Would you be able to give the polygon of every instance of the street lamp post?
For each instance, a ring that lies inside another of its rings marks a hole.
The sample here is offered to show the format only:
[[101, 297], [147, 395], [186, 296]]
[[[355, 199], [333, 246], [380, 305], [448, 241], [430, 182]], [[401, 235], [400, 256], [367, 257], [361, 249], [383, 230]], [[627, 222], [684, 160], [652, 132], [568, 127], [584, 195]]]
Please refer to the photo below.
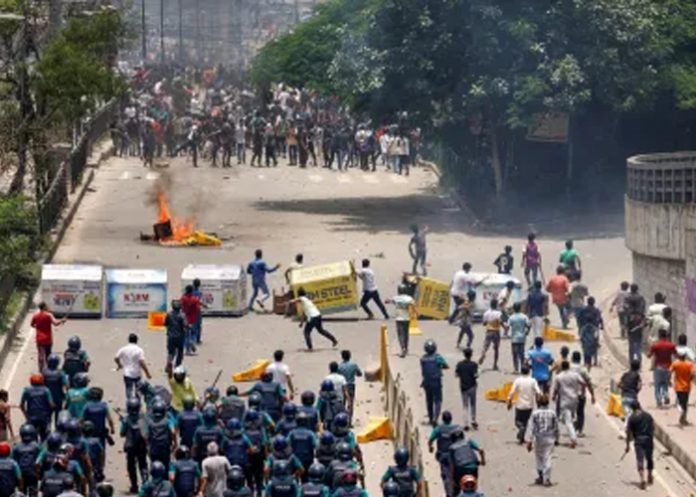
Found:
[[145, 64], [147, 57], [147, 50], [146, 35], [147, 37], [146, 29], [145, 6], [145, 0], [141, 0], [141, 32], [142, 38], [141, 43], [142, 43], [141, 47], [143, 64]]

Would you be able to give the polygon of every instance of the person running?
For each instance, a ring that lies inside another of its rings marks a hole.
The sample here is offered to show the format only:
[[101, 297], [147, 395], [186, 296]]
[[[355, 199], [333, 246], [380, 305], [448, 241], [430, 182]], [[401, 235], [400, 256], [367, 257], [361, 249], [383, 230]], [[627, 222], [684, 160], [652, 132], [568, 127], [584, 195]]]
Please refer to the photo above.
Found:
[[556, 275], [549, 280], [546, 286], [546, 291], [551, 294], [552, 301], [556, 306], [558, 310], [563, 329], [567, 329], [569, 322], [568, 296], [570, 288], [570, 283], [565, 273], [565, 268], [562, 266], [557, 266]]
[[501, 329], [505, 326], [502, 321], [502, 314], [498, 307], [498, 300], [493, 298], [490, 302], [490, 309], [485, 312], [483, 316], [483, 324], [486, 329], [486, 334], [482, 352], [478, 362], [481, 366], [485, 359], [488, 350], [493, 344], [494, 356], [493, 370], [498, 370], [499, 351], [501, 336]]
[[417, 269], [420, 264], [422, 276], [427, 276], [427, 264], [426, 259], [427, 255], [426, 236], [429, 230], [427, 226], [420, 226], [417, 224], [412, 224], [410, 228], [413, 234], [409, 242], [408, 249], [413, 262], [412, 270], [412, 274], [417, 275], [418, 273]]
[[267, 366], [265, 372], [270, 372], [273, 376], [273, 381], [281, 385], [286, 392], [290, 400], [294, 399], [295, 388], [293, 383], [292, 376], [289, 366], [283, 362], [284, 356], [284, 350], [276, 350], [274, 353], [274, 362]]
[[374, 300], [382, 314], [385, 320], [390, 318], [384, 305], [381, 300], [375, 280], [375, 275], [370, 266], [370, 259], [363, 259], [361, 264], [362, 268], [357, 273], [358, 277], [361, 279], [363, 287], [363, 294], [360, 303], [360, 305], [367, 315], [369, 320], [373, 319], [374, 315], [367, 304], [372, 300]]
[[580, 339], [582, 346], [583, 357], [585, 366], [589, 372], [593, 365], [597, 365], [597, 357], [600, 343], [599, 340], [599, 331], [604, 329], [604, 324], [601, 312], [595, 305], [595, 297], [589, 297], [587, 301], [587, 305], [578, 311], [576, 315]]
[[435, 458], [439, 464], [442, 479], [447, 497], [453, 497], [452, 489], [449, 481], [450, 477], [449, 472], [449, 449], [454, 442], [453, 437], [454, 433], [462, 429], [460, 426], [452, 422], [452, 413], [449, 411], [442, 411], [442, 422], [439, 426], [434, 427], [428, 439], [428, 447], [431, 454], [435, 451]]
[[549, 350], [544, 347], [544, 341], [542, 337], [536, 337], [534, 340], [534, 345], [527, 353], [527, 358], [532, 372], [532, 376], [537, 382], [543, 393], [548, 393], [551, 374], [551, 368], [554, 361], [553, 356]]
[[696, 354], [693, 349], [687, 343], [687, 336], [682, 333], [677, 338], [677, 346], [676, 351], [677, 355], [685, 355], [686, 359], [693, 363], [696, 363]]
[[528, 423], [531, 415], [536, 406], [536, 400], [542, 393], [536, 380], [530, 376], [530, 367], [526, 364], [521, 367], [521, 375], [515, 379], [507, 400], [507, 409], [511, 411], [514, 400], [515, 408], [515, 425], [517, 429], [517, 440], [520, 445], [524, 443]]
[[552, 484], [550, 479], [551, 475], [551, 464], [553, 452], [559, 429], [557, 416], [554, 410], [549, 405], [549, 398], [545, 393], [539, 396], [537, 403], [538, 407], [532, 413], [529, 420], [525, 437], [527, 444], [527, 449], [530, 453], [534, 449], [535, 454], [537, 473], [535, 484], [550, 487]]
[[624, 306], [626, 310], [628, 346], [629, 361], [635, 359], [641, 362], [642, 358], [642, 349], [643, 333], [646, 323], [646, 304], [645, 299], [639, 292], [639, 286], [634, 283], [630, 285], [629, 294], [625, 297]]
[[579, 399], [586, 385], [580, 374], [575, 371], [571, 371], [569, 362], [564, 360], [561, 364], [561, 372], [555, 377], [553, 389], [553, 399], [557, 402], [560, 415], [560, 422], [564, 424], [567, 430], [570, 440], [570, 448], [573, 449], [577, 447], [577, 433], [573, 421], [578, 409]]
[[128, 344], [119, 349], [114, 358], [117, 370], [123, 370], [123, 377], [125, 388], [126, 398], [130, 398], [138, 384], [141, 380], [143, 371], [148, 379], [151, 379], [151, 375], [147, 366], [143, 349], [138, 344], [138, 335], [134, 333], [130, 333], [128, 339]]
[[405, 358], [408, 353], [409, 337], [409, 325], [412, 313], [415, 313], [415, 301], [409, 293], [408, 287], [402, 283], [398, 288], [398, 295], [384, 302], [388, 304], [394, 304], [396, 308], [396, 314], [395, 318], [397, 335], [401, 351], [400, 357]]
[[465, 335], [467, 336], [467, 348], [471, 348], [473, 340], [472, 315], [474, 308], [474, 304], [476, 297], [476, 291], [471, 290], [467, 293], [466, 300], [458, 307], [457, 314], [454, 321], [459, 327], [459, 332], [457, 340], [456, 347], [460, 349], [462, 340]]
[[[280, 263], [270, 268], [263, 259], [263, 253], [261, 249], [256, 249], [255, 254], [255, 259], [249, 263], [246, 269], [247, 274], [250, 274], [252, 278], [252, 294], [249, 301], [248, 310], [253, 312], [254, 301], [260, 306], [262, 310], [265, 310], [264, 303], [270, 296], [266, 281], [266, 274], [272, 273], [281, 267]], [[256, 299], [260, 290], [263, 294], [260, 299]]]
[[564, 268], [570, 280], [574, 281], [579, 279], [582, 270], [580, 258], [574, 246], [573, 240], [567, 240], [565, 243], [565, 249], [561, 251], [559, 258], [559, 262]]
[[548, 304], [549, 300], [547, 295], [542, 291], [542, 281], [535, 281], [530, 289], [526, 300], [525, 311], [530, 320], [532, 333], [535, 338], [543, 336], [544, 329], [548, 314]]
[[578, 405], [574, 424], [578, 438], [583, 438], [584, 436], [585, 410], [587, 399], [586, 391], [589, 391], [590, 395], [591, 403], [594, 404], [596, 399], [593, 385], [587, 368], [582, 365], [582, 359], [580, 351], [573, 351], [571, 355], [571, 362], [570, 369], [580, 375], [585, 385], [578, 399]]
[[522, 259], [522, 266], [524, 269], [524, 274], [528, 287], [532, 287], [538, 280], [541, 270], [542, 258], [536, 240], [536, 236], [533, 232], [528, 235], [528, 241], [523, 250]]
[[652, 484], [653, 480], [654, 458], [653, 459], [654, 443], [654, 421], [651, 415], [642, 409], [641, 405], [638, 400], [632, 400], [631, 405], [631, 412], [626, 425], [626, 442], [625, 453], [629, 453], [631, 441], [633, 442], [640, 481], [639, 485], [643, 491], [646, 487], [645, 469], [647, 469], [647, 484]]
[[347, 397], [345, 405], [352, 425], [353, 412], [356, 392], [356, 377], [362, 377], [363, 373], [359, 365], [352, 361], [352, 355], [350, 350], [343, 350], [341, 353], [342, 362], [339, 364], [338, 371], [346, 380], [346, 391]]
[[37, 349], [38, 371], [43, 371], [46, 366], [46, 360], [52, 351], [53, 341], [53, 327], [57, 327], [62, 325], [66, 322], [67, 317], [57, 320], [50, 311], [49, 307], [45, 302], [41, 302], [38, 306], [38, 311], [31, 318], [30, 326], [36, 330], [35, 338]]
[[525, 362], [526, 339], [531, 327], [529, 319], [525, 314], [520, 311], [522, 307], [520, 302], [513, 303], [513, 313], [508, 319], [507, 325], [510, 331], [513, 365], [514, 374], [517, 374]]
[[471, 348], [466, 348], [463, 352], [464, 356], [463, 360], [457, 363], [455, 370], [455, 374], [459, 380], [459, 386], [464, 412], [465, 420], [464, 429], [468, 430], [470, 425], [474, 430], [478, 430], [477, 415], [477, 400], [478, 364], [472, 360], [473, 352]]
[[630, 416], [633, 403], [638, 401], [638, 395], [642, 387], [642, 381], [640, 373], [641, 365], [640, 361], [633, 359], [630, 364], [629, 370], [623, 373], [618, 383], [618, 387], [621, 394], [621, 400], [625, 418], [627, 420]]
[[454, 303], [453, 310], [448, 320], [451, 325], [453, 323], [458, 311], [458, 307], [464, 302], [469, 291], [475, 291], [477, 286], [478, 286], [484, 281], [476, 279], [471, 273], [472, 266], [469, 262], [465, 262], [460, 270], [457, 270], [453, 276], [450, 288], [450, 295]]
[[585, 300], [589, 295], [589, 288], [581, 280], [581, 276], [578, 274], [577, 278], [570, 283], [569, 298], [569, 305], [571, 314], [575, 317], [578, 330], [582, 329], [577, 320], [579, 312], [585, 307]]
[[510, 275], [512, 272], [514, 264], [514, 258], [512, 255], [512, 248], [509, 244], [504, 247], [504, 252], [498, 255], [493, 264], [497, 268], [498, 274]]
[[625, 281], [622, 281], [619, 289], [612, 301], [609, 311], [611, 313], [616, 312], [618, 318], [621, 331], [621, 338], [625, 340], [627, 329], [627, 317], [625, 305], [625, 300], [629, 292], [629, 283]]
[[668, 392], [671, 367], [673, 358], [676, 353], [676, 346], [669, 340], [667, 330], [660, 330], [658, 340], [650, 346], [648, 353], [649, 358], [654, 358], [654, 368], [653, 372], [655, 396], [656, 402], [658, 408], [669, 404], [669, 394]]
[[299, 324], [300, 327], [304, 326], [304, 336], [307, 347], [306, 352], [312, 352], [313, 348], [311, 336], [312, 331], [316, 329], [319, 334], [331, 341], [334, 348], [338, 345], [337, 339], [323, 327], [322, 320], [322, 316], [315, 304], [311, 301], [303, 287], [300, 287], [297, 292], [298, 298], [292, 300], [291, 302], [297, 305], [301, 305], [302, 311], [302, 318]]
[[680, 412], [679, 423], [682, 426], [688, 425], [687, 416], [688, 405], [691, 386], [695, 371], [693, 363], [687, 360], [683, 353], [670, 365], [670, 371], [673, 376], [674, 382], [674, 388], [677, 402], [677, 406]]

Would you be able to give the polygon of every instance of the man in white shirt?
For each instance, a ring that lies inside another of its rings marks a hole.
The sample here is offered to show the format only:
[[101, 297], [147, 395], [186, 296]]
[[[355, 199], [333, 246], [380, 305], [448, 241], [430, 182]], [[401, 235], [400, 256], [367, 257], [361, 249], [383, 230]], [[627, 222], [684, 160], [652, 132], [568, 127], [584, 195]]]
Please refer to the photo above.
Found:
[[294, 262], [289, 265], [284, 274], [287, 284], [290, 285], [291, 281], [291, 275], [293, 271], [299, 269], [303, 267], [303, 254], [300, 253], [295, 256]]
[[463, 265], [461, 270], [456, 271], [453, 277], [450, 289], [450, 294], [454, 302], [453, 311], [449, 318], [449, 323], [453, 324], [455, 318], [459, 307], [465, 300], [465, 298], [469, 290], [475, 290], [480, 283], [470, 272], [472, 267], [470, 263], [466, 262]]
[[400, 357], [404, 358], [408, 354], [409, 336], [409, 324], [411, 317], [411, 313], [415, 312], [415, 301], [408, 293], [408, 288], [403, 284], [398, 287], [398, 295], [391, 299], [387, 299], [386, 303], [393, 303], [396, 308], [396, 321], [397, 335], [401, 350]]
[[345, 399], [348, 397], [347, 388], [347, 382], [344, 376], [339, 373], [339, 365], [336, 361], [332, 361], [329, 365], [330, 374], [326, 376], [325, 380], [328, 380], [332, 382], [334, 386], [334, 390], [342, 402], [345, 403]]
[[294, 396], [294, 387], [289, 366], [283, 362], [284, 356], [284, 350], [276, 350], [274, 353], [274, 362], [266, 368], [265, 372], [273, 374], [273, 381], [281, 385], [285, 390], [290, 399], [292, 400]]
[[203, 460], [202, 464], [201, 481], [199, 493], [205, 497], [222, 497], [227, 487], [227, 477], [232, 468], [228, 460], [225, 456], [219, 455], [219, 448], [217, 442], [210, 442], [207, 447], [207, 453], [208, 457]]
[[507, 407], [509, 411], [512, 407], [516, 395], [515, 408], [515, 425], [518, 431], [517, 434], [518, 443], [523, 445], [528, 422], [532, 412], [536, 407], [537, 396], [541, 395], [541, 391], [535, 379], [530, 374], [530, 367], [526, 364], [521, 367], [521, 376], [515, 379], [507, 401]]
[[143, 349], [137, 345], [138, 341], [138, 336], [134, 333], [130, 333], [128, 340], [128, 344], [120, 348], [114, 358], [118, 370], [123, 369], [126, 397], [127, 399], [131, 397], [134, 389], [141, 380], [142, 372], [144, 372], [147, 378], [151, 380], [151, 375], [146, 363]]
[[389, 316], [383, 303], [381, 300], [376, 283], [374, 273], [370, 267], [370, 259], [363, 259], [361, 264], [363, 268], [357, 272], [359, 278], [361, 279], [363, 287], [363, 295], [360, 304], [363, 309], [367, 314], [370, 321], [375, 316], [367, 305], [373, 299], [382, 313], [385, 319], [389, 319]]
[[338, 344], [337, 339], [329, 332], [323, 328], [321, 313], [313, 302], [308, 298], [304, 288], [300, 287], [297, 292], [298, 298], [291, 301], [302, 306], [302, 319], [299, 325], [300, 327], [304, 326], [304, 336], [308, 353], [313, 351], [311, 336], [311, 332], [316, 329], [318, 333], [332, 341], [332, 346], [335, 348]]

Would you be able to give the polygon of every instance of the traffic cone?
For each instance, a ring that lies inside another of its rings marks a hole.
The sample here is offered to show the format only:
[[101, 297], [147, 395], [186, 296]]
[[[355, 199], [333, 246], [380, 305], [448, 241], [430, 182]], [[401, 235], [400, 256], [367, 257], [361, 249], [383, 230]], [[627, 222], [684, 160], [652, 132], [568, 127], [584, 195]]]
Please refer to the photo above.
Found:
[[510, 392], [512, 388], [512, 382], [506, 382], [499, 388], [485, 391], [484, 396], [485, 400], [500, 402], [507, 402], [508, 397]]
[[616, 394], [610, 394], [606, 410], [607, 414], [611, 416], [615, 416], [624, 419], [625, 415], [620, 395]]
[[360, 444], [371, 442], [373, 441], [392, 438], [392, 428], [391, 421], [386, 417], [371, 417], [369, 422], [364, 431], [357, 435], [357, 439]]
[[165, 327], [164, 325], [166, 316], [166, 312], [149, 311], [147, 317], [147, 326], [148, 330], [155, 331], [164, 331]]
[[233, 374], [232, 379], [235, 382], [248, 382], [258, 380], [261, 376], [270, 363], [270, 360], [262, 359], [264, 360], [258, 359], [254, 365], [247, 369], [237, 373]]
[[409, 335], [415, 336], [416, 335], [421, 335], [423, 334], [418, 325], [417, 312], [412, 312], [410, 316], [409, 325]]

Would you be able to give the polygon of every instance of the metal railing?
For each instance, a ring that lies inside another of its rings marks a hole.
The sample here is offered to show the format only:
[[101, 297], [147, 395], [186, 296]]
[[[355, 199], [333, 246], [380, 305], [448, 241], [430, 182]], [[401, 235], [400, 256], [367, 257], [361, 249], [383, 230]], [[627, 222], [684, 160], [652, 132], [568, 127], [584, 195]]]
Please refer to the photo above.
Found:
[[644, 202], [662, 204], [679, 204], [696, 202], [696, 152], [674, 152], [634, 156], [627, 159], [627, 195], [629, 199]]
[[37, 201], [39, 226], [40, 233], [45, 234], [55, 227], [67, 203], [69, 194], [74, 191], [81, 181], [93, 146], [109, 129], [109, 125], [120, 109], [120, 99], [113, 99], [106, 104], [84, 125], [82, 134], [65, 161], [59, 165], [45, 194]]

